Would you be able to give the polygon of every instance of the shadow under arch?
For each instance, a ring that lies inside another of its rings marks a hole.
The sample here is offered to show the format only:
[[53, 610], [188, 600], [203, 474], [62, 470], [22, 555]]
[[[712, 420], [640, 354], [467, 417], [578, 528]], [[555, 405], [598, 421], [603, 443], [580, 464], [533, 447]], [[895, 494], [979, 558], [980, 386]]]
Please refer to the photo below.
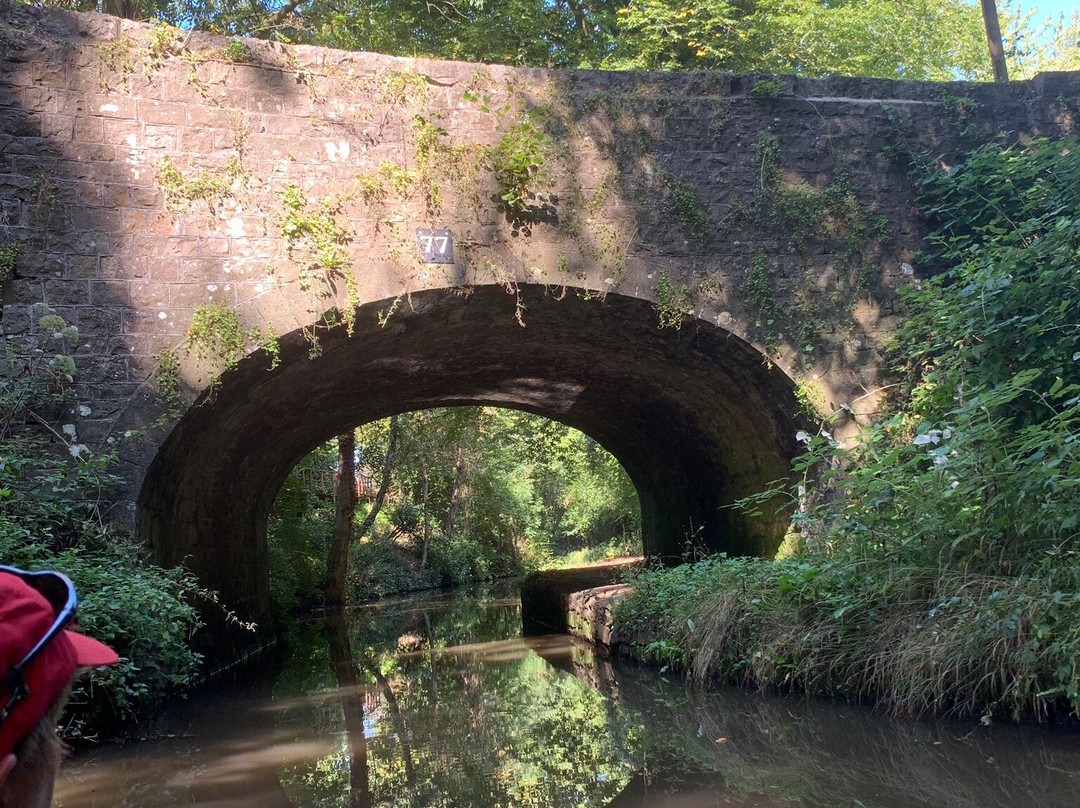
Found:
[[[281, 364], [270, 372], [263, 356], [247, 357], [182, 416], [148, 468], [136, 507], [140, 535], [152, 542], [158, 563], [184, 563], [243, 620], [268, 620], [267, 514], [286, 475], [306, 453], [347, 428], [405, 411], [441, 406], [492, 405], [522, 409], [568, 424], [597, 440], [625, 467], [640, 496], [644, 552], [669, 561], [678, 558], [690, 533], [702, 547], [735, 555], [770, 555], [778, 548], [788, 520], [785, 513], [752, 519], [723, 506], [789, 474], [801, 422], [793, 381], [744, 340], [706, 322], [690, 318], [681, 329], [660, 329], [651, 302], [615, 294], [598, 301], [570, 293], [558, 299], [542, 286], [521, 286], [516, 297], [497, 286], [418, 292], [381, 326], [378, 317], [389, 301], [360, 306], [351, 338], [339, 327], [321, 337], [321, 354], [313, 359], [300, 331], [281, 338]], [[514, 319], [518, 300], [524, 307], [524, 327]]]

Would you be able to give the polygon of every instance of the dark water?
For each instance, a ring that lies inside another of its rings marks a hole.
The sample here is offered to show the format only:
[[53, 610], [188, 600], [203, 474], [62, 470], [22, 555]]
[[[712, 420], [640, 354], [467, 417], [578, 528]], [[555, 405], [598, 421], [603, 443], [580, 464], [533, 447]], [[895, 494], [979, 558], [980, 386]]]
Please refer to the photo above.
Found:
[[97, 749], [65, 763], [56, 792], [61, 808], [224, 808], [228, 806], [330, 808], [457, 806], [471, 808], [612, 806], [802, 808], [1072, 808], [1080, 805], [1080, 734], [1025, 727], [986, 727], [970, 724], [895, 722], [865, 708], [755, 696], [732, 691], [702, 694], [648, 669], [609, 665], [563, 637], [521, 639], [518, 601], [481, 596], [408, 601], [357, 610], [344, 621], [304, 625], [285, 663], [262, 671], [262, 681], [202, 695], [183, 704], [147, 742]]

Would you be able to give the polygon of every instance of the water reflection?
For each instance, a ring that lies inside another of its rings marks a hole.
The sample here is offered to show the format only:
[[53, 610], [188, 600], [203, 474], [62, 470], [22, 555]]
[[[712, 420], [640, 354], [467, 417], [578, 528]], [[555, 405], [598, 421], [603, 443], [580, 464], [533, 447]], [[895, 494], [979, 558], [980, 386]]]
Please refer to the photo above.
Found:
[[[516, 633], [520, 618], [515, 605], [477, 612], [410, 612], [398, 615], [397, 625], [381, 627], [394, 639], [391, 650], [371, 633], [371, 623], [334, 619], [327, 624], [329, 664], [338, 681], [329, 704], [294, 702], [299, 708], [283, 713], [278, 719], [303, 734], [312, 724], [341, 741], [321, 759], [286, 767], [280, 775], [284, 789], [297, 806], [555, 806], [604, 805], [620, 792], [632, 775], [629, 752], [613, 724], [615, 706], [571, 676], [553, 669], [536, 650], [564, 657], [570, 652], [566, 639], [480, 641], [484, 638]], [[279, 679], [278, 695], [307, 693], [308, 682]]]
[[1080, 804], [1080, 736], [1037, 729], [892, 722], [867, 710], [826, 703], [750, 697], [740, 693], [700, 694], [650, 670], [613, 666], [563, 637], [521, 638], [517, 600], [482, 598], [394, 603], [305, 627], [293, 643], [288, 661], [259, 683], [196, 698], [171, 717], [166, 736], [125, 747], [100, 749], [66, 764], [56, 799], [61, 808], [291, 806], [298, 808], [580, 806], [675, 808], [679, 806], [939, 808], [1065, 808]]

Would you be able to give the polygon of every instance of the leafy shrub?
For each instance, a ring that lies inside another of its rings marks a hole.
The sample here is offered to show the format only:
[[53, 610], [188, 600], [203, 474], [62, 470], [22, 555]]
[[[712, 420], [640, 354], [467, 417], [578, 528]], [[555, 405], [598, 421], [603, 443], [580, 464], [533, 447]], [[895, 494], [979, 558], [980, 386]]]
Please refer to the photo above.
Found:
[[5, 461], [0, 471], [0, 493], [5, 505], [0, 511], [0, 556], [6, 564], [28, 569], [57, 569], [72, 578], [80, 597], [79, 613], [82, 629], [114, 648], [122, 658], [118, 665], [95, 673], [75, 689], [66, 733], [73, 739], [115, 732], [123, 725], [153, 715], [165, 697], [196, 681], [200, 657], [191, 649], [191, 637], [202, 624], [194, 604], [206, 605], [214, 599], [181, 568], [167, 570], [150, 564], [145, 549], [100, 521], [94, 501], [82, 498], [100, 493], [100, 479], [109, 477], [101, 471], [111, 457], [48, 461], [48, 455], [26, 456], [33, 443], [4, 440]]
[[550, 142], [532, 117], [526, 115], [512, 125], [492, 151], [492, 158], [495, 174], [500, 186], [501, 199], [511, 213], [519, 214], [528, 210], [531, 200], [535, 195], [534, 185], [539, 180]]
[[71, 404], [70, 385], [76, 366], [66, 349], [78, 336], [60, 317], [43, 305], [35, 308], [37, 337], [42, 354], [27, 361], [8, 354], [5, 374], [0, 376], [0, 559], [5, 564], [32, 570], [53, 569], [66, 573], [74, 582], [80, 599], [79, 614], [84, 630], [112, 646], [122, 658], [117, 666], [93, 674], [75, 689], [66, 734], [73, 739], [116, 732], [122, 724], [152, 716], [166, 696], [195, 681], [200, 659], [191, 649], [190, 639], [202, 624], [195, 604], [205, 605], [214, 598], [180, 568], [168, 570], [149, 564], [147, 550], [104, 521], [99, 505], [117, 479], [110, 471], [116, 456], [111, 450], [95, 453], [77, 441], [76, 427], [60, 418]]
[[349, 586], [352, 600], [364, 600], [384, 597], [397, 593], [437, 588], [442, 585], [442, 577], [434, 567], [420, 568], [416, 557], [400, 547], [384, 533], [377, 533], [375, 536], [353, 543], [350, 549], [349, 570]]
[[[984, 144], [948, 173], [933, 170], [924, 175], [922, 205], [933, 227], [922, 264], [938, 274], [909, 290], [895, 351], [899, 382], [891, 410], [847, 448], [834, 444], [826, 432], [800, 435], [808, 450], [794, 465], [802, 475], [795, 526], [803, 536], [803, 554], [785, 561], [708, 561], [687, 569], [643, 574], [635, 597], [618, 612], [627, 627], [654, 633], [653, 652], [685, 665], [699, 678], [718, 676], [803, 691], [835, 693], [882, 700], [903, 712], [1050, 715], [1058, 710], [1080, 716], [1080, 563], [1080, 270], [1080, 166], [1075, 139], [1018, 145]], [[776, 489], [741, 504], [761, 509]]]

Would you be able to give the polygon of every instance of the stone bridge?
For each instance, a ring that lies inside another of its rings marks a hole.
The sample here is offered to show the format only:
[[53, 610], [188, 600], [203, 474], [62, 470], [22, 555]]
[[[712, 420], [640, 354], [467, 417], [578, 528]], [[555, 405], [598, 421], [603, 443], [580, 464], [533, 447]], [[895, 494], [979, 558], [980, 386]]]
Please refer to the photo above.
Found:
[[56, 418], [57, 433], [90, 451], [118, 445], [123, 484], [111, 513], [152, 544], [162, 563], [184, 562], [242, 618], [267, 618], [267, 512], [288, 471], [311, 449], [351, 426], [415, 408], [471, 404], [517, 407], [562, 421], [593, 436], [622, 462], [640, 493], [646, 552], [675, 557], [687, 538], [729, 553], [772, 553], [784, 534], [785, 515], [752, 520], [722, 507], [788, 474], [799, 429], [832, 414], [842, 435], [879, 406], [880, 347], [893, 326], [899, 285], [917, 281], [912, 259], [923, 231], [909, 161], [946, 164], [964, 139], [1005, 131], [1033, 136], [1071, 131], [1080, 81], [1068, 73], [1002, 86], [754, 76], [553, 71], [404, 59], [224, 38], [0, 1], [0, 248], [18, 256], [2, 296], [9, 373], [56, 342], [35, 324], [52, 311], [76, 327], [73, 408]]

